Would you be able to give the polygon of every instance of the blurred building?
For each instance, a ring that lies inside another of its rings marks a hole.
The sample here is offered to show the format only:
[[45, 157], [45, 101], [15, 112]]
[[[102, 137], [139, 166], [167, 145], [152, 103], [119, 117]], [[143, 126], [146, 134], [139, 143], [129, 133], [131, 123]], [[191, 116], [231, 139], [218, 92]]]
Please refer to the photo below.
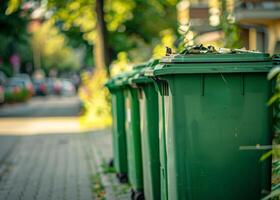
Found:
[[[181, 26], [181, 33], [185, 35], [185, 41], [190, 45], [191, 45], [195, 43], [209, 43], [213, 42], [213, 37], [219, 37], [220, 34], [216, 27], [210, 25], [209, 17], [210, 19], [209, 11], [209, 7], [208, 0], [200, 0], [202, 1], [196, 0], [191, 1], [187, 0], [182, 0], [182, 1], [178, 3], [177, 7], [178, 15], [178, 21]], [[203, 37], [204, 35], [208, 35], [208, 37]]]
[[[227, 10], [230, 14], [229, 16], [236, 22], [240, 30], [240, 40], [242, 45], [248, 49], [257, 50], [272, 53], [280, 53], [280, 0], [227, 0]], [[222, 12], [220, 9], [221, 0], [182, 0], [177, 4], [178, 18], [179, 25], [192, 27], [187, 32], [181, 34], [185, 34], [187, 42], [190, 44], [197, 43], [197, 44], [202, 43], [206, 45], [213, 45], [217, 47], [222, 46], [222, 42], [224, 35], [219, 25], [220, 23], [220, 16]]]
[[245, 47], [252, 49], [258, 49], [258, 50], [270, 53], [280, 53], [280, 0], [241, 0], [236, 2], [234, 12], [235, 19], [239, 26], [241, 30], [241, 37], [243, 38]]
[[205, 45], [213, 45], [218, 47], [221, 46], [221, 42], [220, 42], [223, 37], [223, 33], [218, 25], [219, 25], [220, 12], [219, 9], [219, 0], [183, 0], [178, 3], [177, 7], [178, 17], [178, 21], [181, 26], [186, 26], [190, 27], [187, 33], [181, 33], [185, 34], [186, 40], [185, 40], [189, 45], [202, 43]]

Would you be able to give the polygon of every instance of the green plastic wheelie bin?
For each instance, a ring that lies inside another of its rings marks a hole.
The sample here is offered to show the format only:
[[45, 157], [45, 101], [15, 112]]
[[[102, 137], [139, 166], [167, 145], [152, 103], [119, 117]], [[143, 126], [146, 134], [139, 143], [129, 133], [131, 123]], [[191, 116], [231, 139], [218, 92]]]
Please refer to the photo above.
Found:
[[141, 143], [140, 118], [139, 102], [138, 97], [138, 92], [136, 87], [135, 89], [131, 83], [131, 78], [137, 74], [140, 70], [146, 66], [146, 64], [142, 64], [134, 67], [132, 71], [128, 72], [123, 79], [122, 83], [125, 87], [124, 92], [125, 99], [126, 117], [125, 123], [126, 125], [127, 153], [128, 159], [128, 179], [132, 187], [132, 193], [131, 195], [132, 199], [140, 200], [144, 198], [143, 182], [142, 161]]
[[201, 52], [185, 50], [180, 54], [173, 54], [162, 59], [153, 71], [153, 75], [160, 86], [165, 108], [159, 113], [164, 113], [164, 123], [160, 125], [165, 130], [167, 162], [167, 190], [169, 200], [178, 200], [189, 199], [198, 200], [213, 199], [217, 200], [226, 199], [259, 199], [269, 193], [271, 184], [271, 159], [260, 161], [260, 157], [264, 152], [262, 145], [272, 145], [272, 124], [271, 110], [267, 106], [267, 102], [271, 95], [272, 87], [270, 82], [266, 78], [267, 73], [272, 67], [272, 61], [268, 54], [247, 52], [235, 50], [228, 53], [212, 53], [204, 50]]
[[160, 174], [159, 139], [158, 111], [158, 96], [153, 80], [145, 76], [144, 73], [147, 68], [154, 68], [158, 62], [158, 60], [151, 60], [147, 65], [147, 67], [143, 69], [132, 78], [132, 82], [138, 89], [138, 94], [140, 110], [141, 136], [142, 159], [143, 167], [143, 178], [144, 192], [145, 199], [154, 200], [160, 199]]
[[115, 77], [114, 77], [108, 81], [105, 85], [109, 90], [111, 94], [112, 119], [113, 123], [112, 125], [113, 147], [113, 164], [115, 169], [117, 173], [117, 177], [121, 183], [123, 183], [127, 182], [127, 174], [128, 170], [127, 163], [127, 152], [126, 145], [125, 122], [125, 109], [124, 92], [124, 88], [120, 83], [121, 77], [123, 76], [119, 75]]
[[150, 78], [150, 81], [152, 78], [154, 85], [155, 90], [156, 88], [158, 99], [158, 114], [159, 142], [159, 147], [160, 167], [160, 199], [163, 200], [167, 200], [168, 198], [167, 177], [167, 160], [166, 141], [165, 126], [163, 126], [165, 123], [165, 111], [164, 100], [165, 96], [163, 94], [164, 88], [164, 84], [158, 84], [160, 80], [154, 77], [153, 73], [154, 69], [155, 66], [151, 68], [147, 68], [144, 72], [145, 76]]

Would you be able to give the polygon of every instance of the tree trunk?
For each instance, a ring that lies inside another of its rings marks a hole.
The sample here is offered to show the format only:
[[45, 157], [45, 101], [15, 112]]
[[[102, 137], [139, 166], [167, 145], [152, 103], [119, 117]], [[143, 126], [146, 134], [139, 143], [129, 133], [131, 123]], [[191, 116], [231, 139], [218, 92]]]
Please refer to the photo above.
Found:
[[104, 0], [96, 0], [95, 9], [96, 16], [97, 20], [96, 27], [96, 31], [97, 35], [94, 46], [94, 50], [95, 66], [97, 70], [100, 69], [105, 69], [109, 76], [109, 63], [110, 65], [109, 56], [109, 51], [107, 41], [107, 29], [104, 18], [104, 9], [103, 11], [104, 5]]

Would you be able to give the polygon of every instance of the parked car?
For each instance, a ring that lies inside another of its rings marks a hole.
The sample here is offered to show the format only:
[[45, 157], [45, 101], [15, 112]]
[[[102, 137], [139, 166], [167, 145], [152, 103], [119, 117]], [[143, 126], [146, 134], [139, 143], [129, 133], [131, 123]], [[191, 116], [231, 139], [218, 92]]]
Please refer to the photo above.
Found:
[[4, 103], [5, 97], [5, 91], [4, 87], [0, 82], [0, 104]]
[[46, 83], [48, 94], [59, 95], [61, 94], [62, 86], [62, 84], [60, 80], [56, 78], [47, 78], [46, 81]]
[[14, 77], [9, 79], [5, 87], [5, 101], [10, 102], [22, 102], [28, 100], [31, 96], [31, 94], [28, 88], [27, 87], [26, 83], [22, 78]]
[[5, 97], [5, 91], [4, 84], [5, 84], [7, 80], [7, 76], [2, 72], [0, 70], [0, 104], [4, 103]]
[[13, 77], [16, 78], [18, 78], [23, 80], [25, 83], [25, 85], [31, 95], [34, 95], [35, 91], [34, 93], [34, 89], [30, 76], [27, 74], [17, 74]]
[[35, 92], [35, 95], [40, 96], [46, 96], [48, 93], [46, 84], [45, 79], [35, 79], [34, 81], [33, 79], [33, 84]]
[[7, 92], [17, 92], [24, 89], [27, 90], [27, 85], [26, 87], [25, 81], [20, 78], [14, 77], [13, 77], [9, 79], [6, 85], [6, 87], [5, 87]]
[[75, 95], [75, 88], [72, 82], [66, 79], [62, 79], [61, 82], [62, 83], [61, 86], [62, 86], [61, 89], [61, 95], [66, 96], [71, 96]]
[[6, 83], [8, 79], [6, 75], [4, 75], [6, 74], [1, 71], [0, 72], [0, 83], [2, 86]]

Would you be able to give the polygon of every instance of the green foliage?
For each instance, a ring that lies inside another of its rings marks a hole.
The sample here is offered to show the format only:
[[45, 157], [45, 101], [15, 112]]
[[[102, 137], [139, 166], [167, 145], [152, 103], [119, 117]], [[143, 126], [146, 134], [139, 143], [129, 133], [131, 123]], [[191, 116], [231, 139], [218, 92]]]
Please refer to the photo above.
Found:
[[270, 99], [268, 102], [268, 105], [273, 105], [271, 104], [275, 103], [278, 99], [279, 101], [280, 95], [279, 93], [275, 93]]
[[[0, 57], [3, 61], [6, 68], [9, 68], [9, 60], [10, 56], [14, 53], [18, 53], [20, 55], [22, 62], [29, 62], [32, 58], [30, 49], [28, 43], [28, 38], [29, 36], [27, 32], [28, 17], [27, 16], [29, 11], [17, 10], [19, 2], [20, 1], [16, 1], [1, 1], [0, 6], [0, 25], [1, 29], [0, 36]], [[8, 6], [9, 3], [9, 8]]]
[[70, 69], [77, 69], [80, 67], [79, 62], [80, 58], [75, 55], [74, 49], [70, 48], [67, 44], [67, 40], [64, 35], [60, 33], [60, 32], [54, 25], [54, 20], [48, 20], [42, 24], [40, 28], [34, 32], [32, 39], [32, 43], [33, 49], [39, 52], [43, 62], [43, 67], [47, 70], [54, 68], [60, 70], [60, 71]]
[[109, 166], [108, 162], [104, 159], [102, 162], [101, 166], [103, 174], [104, 173], [105, 174], [116, 173], [116, 171], [114, 167]]
[[272, 191], [270, 194], [263, 198], [261, 199], [264, 200], [268, 200], [274, 197], [280, 196], [280, 189], [275, 189], [277, 190]]
[[[142, 62], [150, 59], [151, 55], [155, 57], [161, 57], [165, 51], [165, 46], [173, 46], [177, 36], [177, 24], [176, 5], [179, 0], [106, 0], [104, 3], [105, 20], [108, 33], [105, 37], [108, 43], [110, 54], [110, 62], [114, 65], [118, 65], [123, 62], [128, 63]], [[53, 14], [50, 20], [57, 28], [44, 25], [38, 32], [34, 34], [32, 41], [32, 46], [36, 53], [40, 52], [40, 56], [43, 60], [42, 65], [48, 68], [56, 67], [62, 68], [69, 66], [75, 56], [67, 46], [68, 40], [59, 33], [59, 31], [64, 33], [71, 40], [70, 44], [79, 49], [82, 43], [88, 50], [89, 45], [94, 46], [96, 39], [96, 14], [94, 9], [96, 1], [92, 0], [48, 0], [47, 8], [52, 11]], [[85, 82], [84, 80], [79, 94], [84, 103], [86, 109], [85, 114], [81, 120], [85, 126], [103, 126], [111, 124], [110, 109], [108, 102], [108, 91], [102, 87], [107, 77], [102, 71], [97, 71]], [[120, 72], [126, 67], [120, 67]], [[16, 7], [10, 9], [14, 11]], [[117, 60], [116, 62], [111, 62]]]
[[26, 101], [30, 98], [30, 94], [28, 90], [26, 89], [21, 89], [20, 91], [16, 92], [5, 92], [5, 102], [8, 103], [27, 102]]
[[55, 10], [54, 15], [52, 16], [60, 25], [62, 29], [62, 30], [67, 31], [71, 29], [73, 27], [77, 29], [81, 32], [83, 33], [83, 39], [89, 41], [87, 42], [93, 43], [95, 35], [94, 30], [96, 23], [96, 19], [93, 11], [94, 5], [94, 1], [90, 0], [55, 0], [49, 0], [48, 3], [48, 8], [52, 10]]
[[276, 77], [277, 77], [280, 72], [280, 67], [278, 66], [276, 67], [274, 67], [269, 73], [267, 78], [269, 79], [267, 80], [271, 80]]
[[91, 176], [92, 192], [94, 199], [101, 200], [105, 200], [105, 189], [103, 185], [101, 180], [100, 173], [97, 173]]
[[[106, 25], [108, 30], [108, 35], [105, 36], [110, 50], [110, 60], [114, 73], [128, 69], [120, 64], [124, 64], [142, 62], [150, 59], [152, 53], [155, 57], [159, 57], [165, 49], [165, 45], [172, 46], [176, 37], [177, 22], [176, 9], [177, 0], [170, 0], [166, 1], [160, 0], [106, 0], [104, 8]], [[70, 40], [78, 38], [84, 40], [90, 45], [94, 45], [96, 37], [96, 18], [94, 10], [96, 1], [88, 0], [48, 0], [48, 8], [54, 11], [53, 18], [59, 26], [63, 32], [67, 33]], [[110, 110], [108, 99], [108, 94], [107, 90], [104, 91], [103, 85], [107, 77], [101, 72], [95, 71], [95, 74], [84, 80], [79, 93], [81, 98], [84, 103], [86, 110], [81, 120], [82, 125], [86, 127], [90, 126], [93, 127], [111, 125]], [[119, 65], [117, 69], [114, 68]]]
[[275, 66], [269, 73], [268, 76], [268, 80], [272, 81], [275, 83], [275, 87], [273, 96], [270, 99], [268, 103], [271, 107], [272, 105], [274, 109], [274, 117], [273, 121], [274, 127], [274, 134], [275, 132], [274, 138], [276, 143], [279, 144], [280, 140], [280, 70], [279, 66]]
[[273, 150], [270, 150], [268, 151], [262, 155], [260, 159], [258, 160], [263, 161], [265, 160], [273, 155]]
[[[127, 49], [125, 46], [123, 48], [119, 47], [119, 51], [124, 51], [128, 52], [129, 59], [133, 62], [142, 62], [149, 59], [151, 54], [153, 54], [153, 49], [159, 45], [165, 45], [165, 42], [162, 40], [166, 40], [166, 36], [170, 33], [169, 37], [177, 37], [177, 26], [176, 3], [179, 1], [158, 1], [154, 0], [150, 1], [146, 0], [137, 0], [134, 9], [132, 10], [133, 18], [127, 21], [122, 25], [125, 27], [125, 31], [122, 35], [124, 40], [128, 40], [130, 45]], [[156, 24], [155, 22], [161, 22]], [[165, 47], [162, 48], [165, 50]], [[138, 60], [135, 59], [138, 58]]]
[[5, 13], [8, 15], [13, 13], [19, 8], [21, 1], [22, 0], [10, 0], [8, 4], [8, 8], [7, 8]]
[[[263, 160], [271, 156], [272, 156], [273, 161], [272, 162], [272, 192], [261, 200], [266, 200], [277, 197], [277, 200], [280, 196], [280, 152], [279, 148], [280, 136], [280, 71], [279, 66], [276, 66], [269, 72], [268, 76], [268, 80], [273, 82], [275, 83], [275, 87], [274, 94], [270, 99], [268, 103], [269, 106], [273, 106], [274, 110], [273, 123], [274, 136], [273, 141], [273, 145], [272, 149], [262, 156], [261, 160]], [[275, 63], [276, 65], [278, 64], [279, 65], [279, 63]]]
[[0, 34], [7, 37], [8, 38], [12, 38], [15, 40], [22, 41], [26, 41], [27, 37], [27, 32], [26, 27], [28, 22], [27, 11], [18, 10], [10, 9], [11, 10], [13, 10], [12, 14], [9, 10], [9, 16], [4, 13], [8, 10], [8, 4], [9, 2], [9, 7], [12, 1], [11, 1], [1, 1], [0, 6], [0, 22], [1, 32]]
[[[106, 25], [108, 29], [108, 38], [110, 53], [110, 61], [116, 59], [119, 52], [127, 52], [130, 60], [134, 62], [141, 62], [150, 58], [154, 48], [159, 45], [163, 46], [163, 32], [168, 33], [166, 32], [172, 33], [172, 37], [177, 37], [177, 24], [176, 5], [179, 0], [169, 0], [165, 1], [161, 0], [106, 0], [104, 8]], [[88, 49], [89, 45], [94, 45], [94, 40], [96, 36], [96, 32], [95, 28], [96, 24], [96, 18], [94, 10], [95, 1], [91, 0], [48, 0], [48, 9], [53, 12], [52, 18], [56, 21], [55, 23], [60, 29], [64, 33], [70, 38], [71, 44], [77, 47], [81, 44], [84, 44]], [[10, 0], [8, 9], [6, 9], [6, 13], [16, 13], [21, 1], [19, 0]], [[156, 24], [155, 22], [161, 22]]]
[[[176, 5], [179, 0], [171, 0], [167, 1], [157, 0], [106, 0], [104, 9], [106, 25], [109, 31], [108, 38], [111, 60], [115, 60], [119, 52], [128, 52], [128, 56], [131, 61], [140, 62], [149, 59], [150, 56], [154, 47], [162, 42], [161, 38], [163, 30], [171, 30], [172, 33], [176, 33], [177, 24], [176, 11]], [[89, 0], [48, 0], [48, 8], [55, 11], [53, 17], [64, 32], [70, 32], [76, 34], [68, 34], [69, 38], [73, 37], [85, 40], [89, 44], [94, 44], [94, 40], [96, 36], [95, 28], [96, 22], [95, 13], [93, 12], [95, 1]], [[154, 21], [159, 21], [161, 22], [155, 25]], [[78, 34], [79, 31], [82, 35]], [[142, 52], [148, 52], [145, 54]]]
[[3, 66], [0, 66], [0, 71], [2, 72], [8, 77], [12, 76], [12, 72], [13, 74], [11, 67], [5, 65], [1, 65]]

